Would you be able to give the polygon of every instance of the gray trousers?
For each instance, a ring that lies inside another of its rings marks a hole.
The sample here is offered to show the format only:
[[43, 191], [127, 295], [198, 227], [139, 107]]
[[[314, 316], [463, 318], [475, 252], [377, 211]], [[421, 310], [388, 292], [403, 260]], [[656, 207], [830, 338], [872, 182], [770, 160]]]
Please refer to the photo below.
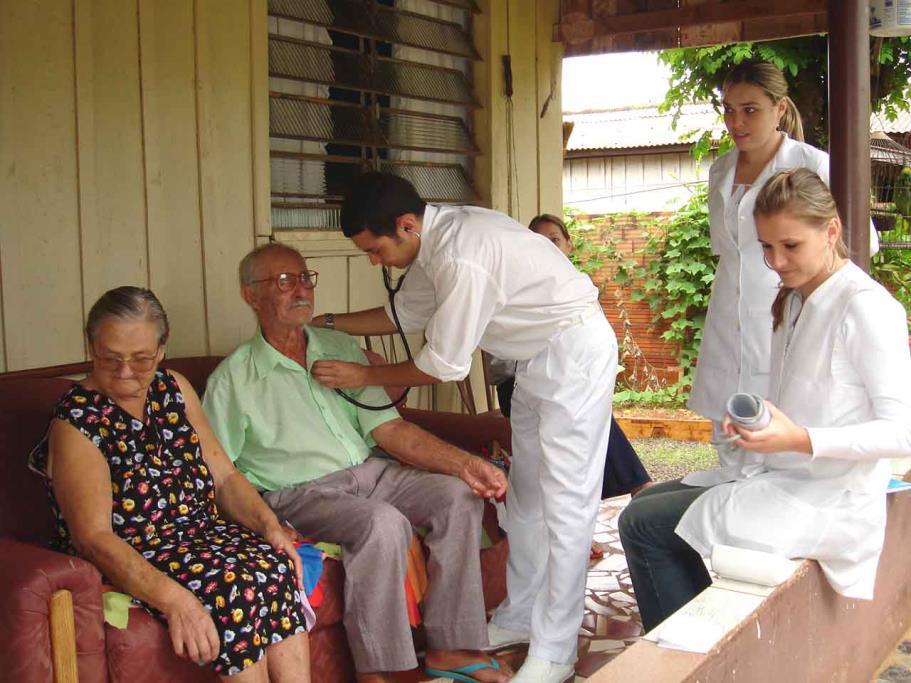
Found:
[[407, 670], [417, 667], [405, 598], [406, 558], [415, 526], [430, 528], [423, 542], [429, 551], [427, 588], [422, 614], [430, 649], [480, 649], [488, 644], [479, 558], [482, 503], [459, 478], [404, 467], [391, 459], [372, 457], [360, 464], [299, 486], [263, 493], [263, 498], [282, 521], [288, 521], [304, 536], [340, 545], [346, 574], [344, 623], [356, 670], [360, 673]]

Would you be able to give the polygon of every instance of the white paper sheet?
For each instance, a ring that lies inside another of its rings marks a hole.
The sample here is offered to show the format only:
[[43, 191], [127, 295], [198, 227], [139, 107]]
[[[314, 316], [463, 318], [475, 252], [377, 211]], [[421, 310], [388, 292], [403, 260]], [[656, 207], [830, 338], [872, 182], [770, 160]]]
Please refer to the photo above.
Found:
[[699, 653], [706, 653], [763, 602], [763, 596], [731, 591], [721, 588], [711, 586], [643, 637], [663, 647]]

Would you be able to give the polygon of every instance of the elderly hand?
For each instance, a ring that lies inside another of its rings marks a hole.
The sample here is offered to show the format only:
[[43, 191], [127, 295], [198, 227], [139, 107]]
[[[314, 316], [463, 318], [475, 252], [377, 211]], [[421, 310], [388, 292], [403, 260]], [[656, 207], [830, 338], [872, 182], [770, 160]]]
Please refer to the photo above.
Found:
[[298, 589], [304, 591], [303, 576], [303, 568], [301, 559], [294, 545], [293, 540], [297, 535], [292, 529], [284, 527], [276, 523], [268, 529], [263, 535], [264, 539], [277, 551], [286, 554], [293, 565]]
[[365, 386], [367, 382], [367, 373], [368, 367], [359, 363], [334, 360], [321, 360], [314, 363], [311, 372], [314, 378], [322, 385], [329, 388], [353, 388]]
[[175, 583], [173, 596], [164, 603], [161, 610], [167, 620], [169, 633], [175, 653], [179, 656], [195, 663], [205, 663], [213, 661], [218, 655], [220, 647], [219, 637], [211, 615], [193, 593]]
[[737, 427], [726, 415], [723, 424], [723, 430], [730, 435], [739, 434], [740, 438], [732, 443], [737, 447], [746, 450], [759, 453], [774, 453], [784, 451], [798, 452], [812, 455], [812, 445], [807, 430], [791, 421], [787, 416], [769, 401], [765, 401], [770, 412], [771, 418], [769, 425], [762, 430], [752, 431]]
[[475, 456], [468, 456], [459, 472], [459, 476], [471, 489], [474, 495], [483, 498], [500, 498], [506, 491], [508, 485], [506, 477], [502, 470], [480, 458]]

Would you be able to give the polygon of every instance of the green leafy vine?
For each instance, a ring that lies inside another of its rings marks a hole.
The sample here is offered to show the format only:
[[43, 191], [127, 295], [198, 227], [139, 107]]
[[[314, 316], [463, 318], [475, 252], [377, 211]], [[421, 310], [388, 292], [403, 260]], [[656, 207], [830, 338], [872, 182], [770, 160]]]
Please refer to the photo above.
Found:
[[653, 323], [662, 323], [668, 327], [661, 335], [663, 339], [677, 346], [679, 363], [683, 369], [683, 376], [676, 386], [670, 387], [676, 395], [682, 397], [690, 386], [701, 339], [715, 268], [715, 257], [711, 254], [707, 192], [702, 190], [693, 195], [690, 200], [655, 229], [640, 253], [648, 257], [641, 262], [632, 259], [619, 262], [615, 278], [618, 284], [628, 288], [634, 301], [646, 301], [652, 313]]
[[[647, 242], [642, 249], [632, 254], [621, 253], [616, 240], [605, 227], [611, 217], [587, 218], [569, 208], [563, 212], [574, 246], [571, 258], [576, 267], [592, 276], [606, 267], [611, 268], [611, 278], [621, 287], [614, 292], [620, 326], [616, 331], [620, 348], [621, 373], [614, 399], [617, 404], [680, 405], [685, 401], [699, 344], [714, 271], [714, 260], [710, 249], [706, 192], [702, 191], [694, 195], [686, 205], [669, 217], [646, 224]], [[646, 301], [653, 316], [652, 322], [666, 328], [661, 337], [679, 349], [678, 362], [684, 371], [679, 381], [669, 383], [648, 361], [633, 334], [628, 310], [621, 289], [634, 301]]]

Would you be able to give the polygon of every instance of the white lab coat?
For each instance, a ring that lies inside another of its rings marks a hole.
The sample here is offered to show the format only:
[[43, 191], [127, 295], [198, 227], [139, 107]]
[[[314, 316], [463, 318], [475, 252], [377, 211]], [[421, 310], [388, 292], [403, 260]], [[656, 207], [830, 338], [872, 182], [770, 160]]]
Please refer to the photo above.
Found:
[[[546, 238], [531, 231], [504, 214], [478, 207], [428, 205], [423, 214], [420, 249], [395, 300], [403, 330], [412, 333], [424, 332], [427, 344], [415, 355], [414, 363], [421, 371], [445, 381], [461, 380], [469, 373], [473, 353], [478, 347], [499, 358], [527, 360], [541, 352], [558, 332], [594, 312], [602, 316], [597, 288]], [[392, 320], [391, 309], [387, 303], [386, 312]]]
[[[784, 321], [772, 339], [770, 400], [797, 424], [807, 427], [814, 455], [785, 452], [764, 456], [761, 469], [709, 489], [690, 505], [675, 531], [706, 558], [715, 544], [733, 545], [794, 557], [817, 559], [834, 589], [845, 596], [870, 600], [885, 530], [885, 493], [891, 469], [885, 458], [907, 457], [911, 450], [911, 372], [906, 315], [901, 305], [853, 263], [848, 263], [811, 293], [789, 335], [789, 325]], [[800, 306], [799, 294], [791, 293], [785, 307], [784, 320], [793, 320], [794, 306]], [[711, 472], [723, 482], [731, 473], [720, 468]]]
[[828, 184], [828, 154], [813, 147], [785, 136], [776, 154], [744, 194], [735, 215], [736, 224], [727, 224], [725, 219], [732, 197], [733, 183], [739, 151], [735, 148], [715, 161], [709, 172], [709, 208], [712, 251], [719, 256], [693, 384], [688, 403], [689, 408], [715, 421], [721, 421], [728, 396], [737, 391], [767, 396], [769, 385], [769, 356], [772, 330], [771, 307], [778, 290], [779, 276], [765, 266], [753, 216], [755, 200], [764, 183], [777, 171], [797, 167], [805, 167], [815, 172]]

